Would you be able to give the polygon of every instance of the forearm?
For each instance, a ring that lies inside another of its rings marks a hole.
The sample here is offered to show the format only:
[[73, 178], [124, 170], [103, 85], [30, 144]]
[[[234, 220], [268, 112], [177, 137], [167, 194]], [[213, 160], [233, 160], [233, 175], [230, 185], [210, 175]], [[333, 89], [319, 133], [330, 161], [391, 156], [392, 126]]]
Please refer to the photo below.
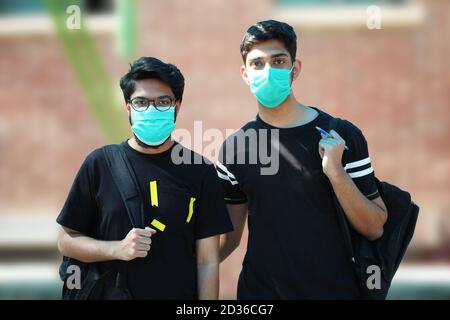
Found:
[[116, 248], [118, 245], [119, 241], [105, 241], [97, 240], [79, 233], [63, 234], [58, 241], [58, 248], [64, 256], [70, 257], [86, 263], [98, 262], [116, 260]]
[[225, 234], [222, 235], [220, 239], [220, 248], [219, 250], [220, 262], [222, 262], [238, 247], [239, 243], [240, 242], [236, 239], [240, 239], [240, 235], [238, 235], [234, 234], [238, 231], [232, 231], [232, 232]]
[[233, 225], [233, 231], [225, 234], [221, 235], [220, 240], [220, 247], [219, 252], [220, 262], [224, 261], [239, 245], [241, 240], [245, 223], [247, 216], [248, 207], [247, 202], [243, 204], [231, 205], [227, 205], [227, 209], [231, 220]]
[[382, 236], [383, 231], [383, 226], [386, 221], [387, 215], [385, 211], [363, 195], [343, 168], [328, 177], [337, 197], [349, 221], [354, 229], [371, 240], [374, 240]]
[[197, 264], [198, 280], [198, 298], [201, 300], [217, 300], [219, 292], [219, 261], [203, 263]]

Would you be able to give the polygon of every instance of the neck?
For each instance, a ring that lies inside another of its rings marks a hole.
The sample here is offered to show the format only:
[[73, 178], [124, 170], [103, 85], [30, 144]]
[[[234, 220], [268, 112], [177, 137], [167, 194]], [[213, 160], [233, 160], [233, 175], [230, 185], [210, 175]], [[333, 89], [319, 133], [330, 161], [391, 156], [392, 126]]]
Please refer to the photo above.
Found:
[[292, 93], [284, 102], [275, 108], [271, 109], [265, 107], [258, 102], [259, 117], [265, 122], [273, 126], [281, 128], [286, 128], [298, 126], [307, 123], [311, 121], [317, 116], [317, 112], [313, 109], [306, 106], [298, 102]]
[[174, 143], [174, 141], [169, 138], [169, 139], [159, 146], [154, 148], [145, 148], [139, 145], [136, 140], [135, 137], [131, 137], [128, 141], [129, 146], [135, 150], [141, 153], [148, 154], [158, 154], [163, 152], [166, 151], [171, 148]]

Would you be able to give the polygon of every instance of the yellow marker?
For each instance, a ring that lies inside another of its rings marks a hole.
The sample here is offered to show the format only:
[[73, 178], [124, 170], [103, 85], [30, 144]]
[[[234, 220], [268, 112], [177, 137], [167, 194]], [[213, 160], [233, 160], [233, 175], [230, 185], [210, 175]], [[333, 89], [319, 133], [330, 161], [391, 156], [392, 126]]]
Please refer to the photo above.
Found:
[[162, 232], [164, 231], [166, 226], [162, 223], [156, 219], [152, 219], [154, 220], [151, 223], [152, 227], [153, 226]]
[[187, 223], [189, 223], [192, 217], [193, 213], [193, 206], [196, 199], [194, 198], [196, 197], [191, 197], [190, 199], [189, 208], [189, 212], [188, 216], [186, 220]]
[[151, 206], [159, 207], [158, 206], [158, 198], [157, 185], [157, 181], [155, 180], [151, 181], [150, 182], [150, 190]]

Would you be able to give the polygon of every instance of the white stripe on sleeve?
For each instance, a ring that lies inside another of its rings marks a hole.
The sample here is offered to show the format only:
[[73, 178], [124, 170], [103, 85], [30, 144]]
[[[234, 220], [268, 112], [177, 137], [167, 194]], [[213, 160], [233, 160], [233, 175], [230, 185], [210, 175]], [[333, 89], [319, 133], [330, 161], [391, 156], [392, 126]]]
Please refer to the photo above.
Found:
[[228, 181], [233, 185], [235, 185], [239, 183], [236, 181], [231, 180], [229, 176], [227, 175], [225, 175], [216, 170], [218, 177], [224, 180]]
[[367, 164], [371, 162], [370, 157], [367, 157], [367, 158], [357, 161], [349, 163], [348, 162], [345, 166], [345, 170], [351, 169], [354, 168], [360, 167]]
[[218, 160], [217, 163], [216, 163], [218, 167], [222, 170], [230, 177], [234, 179], [236, 179], [234, 175], [220, 162]]
[[367, 169], [355, 172], [349, 173], [349, 176], [352, 178], [356, 178], [360, 177], [365, 176], [373, 172], [375, 172], [374, 171], [373, 167], [372, 167], [367, 168]]

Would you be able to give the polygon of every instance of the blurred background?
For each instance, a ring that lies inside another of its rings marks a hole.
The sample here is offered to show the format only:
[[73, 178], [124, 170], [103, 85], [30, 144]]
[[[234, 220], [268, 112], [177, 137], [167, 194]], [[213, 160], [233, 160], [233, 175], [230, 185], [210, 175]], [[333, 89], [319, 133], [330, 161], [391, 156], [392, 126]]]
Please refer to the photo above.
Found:
[[[57, 226], [55, 222], [79, 166], [90, 151], [106, 143], [123, 141], [129, 135], [128, 122], [118, 82], [133, 60], [141, 56], [154, 56], [177, 65], [186, 78], [186, 88], [177, 127], [193, 131], [195, 120], [201, 120], [203, 129], [238, 129], [256, 115], [257, 106], [247, 87], [240, 78], [239, 69], [242, 63], [239, 51], [240, 42], [247, 28], [259, 20], [275, 19], [287, 22], [295, 28], [298, 38], [298, 57], [303, 63], [302, 73], [294, 86], [295, 95], [304, 104], [316, 106], [333, 115], [349, 119], [362, 129], [367, 139], [376, 175], [409, 191], [421, 209], [414, 238], [394, 281], [390, 294], [390, 299], [450, 299], [450, 148], [449, 109], [450, 93], [450, 0], [246, 0], [124, 0], [110, 1], [0, 0], [0, 299], [59, 299], [61, 287], [57, 271], [60, 259], [55, 243]], [[244, 240], [239, 249], [221, 265], [221, 297], [233, 299], [246, 245]], [[377, 5], [381, 10], [381, 29], [367, 27], [369, 5]], [[67, 8], [74, 3], [80, 7], [81, 29], [69, 29], [78, 11]], [[201, 144], [191, 146], [201, 153]]]

